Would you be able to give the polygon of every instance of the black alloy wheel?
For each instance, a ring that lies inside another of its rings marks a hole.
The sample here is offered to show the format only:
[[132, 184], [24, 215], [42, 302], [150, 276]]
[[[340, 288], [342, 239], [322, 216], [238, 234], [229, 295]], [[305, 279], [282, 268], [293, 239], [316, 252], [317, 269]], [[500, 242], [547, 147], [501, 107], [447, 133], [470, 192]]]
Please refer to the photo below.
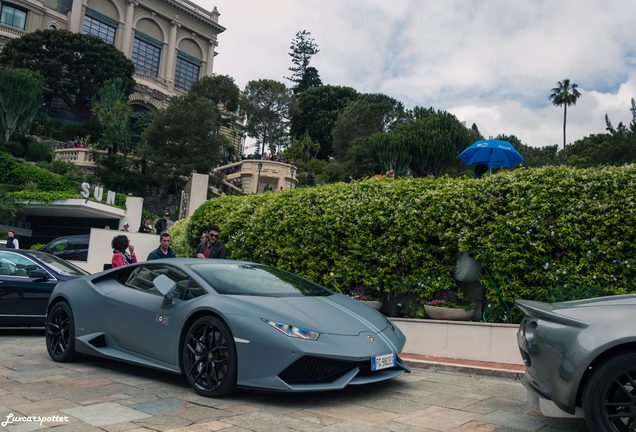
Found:
[[586, 385], [582, 396], [585, 415], [590, 430], [601, 432], [631, 432], [636, 431], [636, 352], [627, 352], [611, 358], [595, 368], [596, 369]]
[[46, 327], [46, 344], [48, 353], [53, 360], [59, 362], [67, 362], [76, 358], [76, 353], [74, 347], [74, 341], [75, 333], [73, 316], [69, 305], [65, 302], [59, 302], [53, 306], [51, 310], [47, 315], [45, 327]]
[[183, 370], [189, 382], [197, 393], [209, 397], [220, 397], [236, 391], [237, 360], [236, 351], [232, 335], [226, 324], [214, 316], [205, 316], [194, 322], [186, 333], [183, 345]]

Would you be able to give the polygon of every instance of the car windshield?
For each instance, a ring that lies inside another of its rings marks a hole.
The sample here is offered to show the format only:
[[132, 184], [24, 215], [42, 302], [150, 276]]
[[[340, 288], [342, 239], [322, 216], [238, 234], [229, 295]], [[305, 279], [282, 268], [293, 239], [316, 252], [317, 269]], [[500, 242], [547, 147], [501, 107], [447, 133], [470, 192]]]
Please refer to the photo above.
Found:
[[48, 254], [40, 252], [33, 251], [28, 253], [42, 262], [55, 271], [63, 275], [76, 276], [80, 276], [89, 274], [89, 273], [78, 267], [68, 262], [53, 255]]
[[272, 297], [303, 296], [328, 296], [334, 294], [325, 288], [298, 276], [273, 267], [257, 264], [239, 263], [241, 264], [194, 264], [190, 267], [204, 279], [218, 292], [222, 294], [267, 296]]

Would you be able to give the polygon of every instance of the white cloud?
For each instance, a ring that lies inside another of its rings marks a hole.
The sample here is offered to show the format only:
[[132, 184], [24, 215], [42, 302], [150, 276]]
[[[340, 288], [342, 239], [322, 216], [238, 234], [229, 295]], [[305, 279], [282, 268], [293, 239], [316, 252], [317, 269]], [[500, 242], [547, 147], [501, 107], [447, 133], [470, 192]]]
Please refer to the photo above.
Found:
[[251, 79], [268, 78], [284, 81], [290, 63], [289, 46], [296, 32], [303, 29], [310, 30], [321, 50], [312, 61], [325, 83], [351, 86], [362, 92], [383, 92], [410, 106], [417, 105], [449, 110], [469, 125], [475, 121], [484, 135], [514, 134], [528, 144], [538, 146], [560, 143], [562, 139], [562, 108], [554, 107], [548, 100], [550, 89], [566, 77], [578, 83], [583, 95], [568, 111], [568, 142], [592, 133], [603, 133], [605, 128], [604, 115], [608, 113], [614, 124], [630, 121], [629, 102], [636, 94], [636, 75], [632, 74], [636, 59], [636, 28], [633, 24], [636, 8], [634, 0], [561, 0], [557, 2], [549, 0], [391, 0], [301, 0], [194, 0], [209, 9], [216, 5], [221, 14], [220, 21], [228, 30], [219, 36], [219, 55], [215, 61], [215, 72], [233, 76], [241, 88]]

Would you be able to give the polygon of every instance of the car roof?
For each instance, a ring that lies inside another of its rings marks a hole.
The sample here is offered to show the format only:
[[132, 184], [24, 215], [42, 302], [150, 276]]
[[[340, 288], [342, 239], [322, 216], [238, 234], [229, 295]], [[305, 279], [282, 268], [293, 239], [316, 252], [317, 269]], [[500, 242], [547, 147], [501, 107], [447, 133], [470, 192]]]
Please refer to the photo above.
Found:
[[257, 263], [248, 261], [244, 261], [225, 259], [212, 259], [190, 258], [165, 258], [161, 259], [155, 260], [138, 263], [138, 265], [143, 264], [164, 263], [177, 262], [184, 265], [199, 264], [221, 265], [226, 264], [233, 264], [237, 265], [244, 264], [259, 264]]
[[72, 235], [64, 236], [60, 236], [51, 241], [50, 243], [61, 239], [79, 239], [79, 238], [88, 240], [90, 236], [89, 234], [80, 234], [76, 235]]
[[2, 251], [5, 252], [9, 252], [16, 253], [22, 255], [29, 255], [39, 257], [37, 256], [49, 255], [49, 256], [53, 254], [51, 254], [47, 252], [37, 250], [21, 249], [6, 249]]

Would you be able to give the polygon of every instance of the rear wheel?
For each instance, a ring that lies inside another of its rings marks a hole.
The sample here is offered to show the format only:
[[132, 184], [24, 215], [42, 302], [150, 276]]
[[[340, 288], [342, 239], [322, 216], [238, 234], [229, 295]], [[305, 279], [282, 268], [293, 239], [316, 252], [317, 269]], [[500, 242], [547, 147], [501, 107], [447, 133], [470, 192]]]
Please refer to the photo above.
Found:
[[606, 432], [621, 432], [636, 431], [636, 352], [629, 352], [612, 357], [596, 368], [586, 385], [582, 397], [583, 407], [587, 423], [591, 431]]
[[65, 302], [60, 302], [55, 304], [47, 315], [45, 327], [46, 327], [46, 344], [48, 353], [53, 360], [59, 362], [66, 362], [74, 360], [77, 356], [74, 347], [74, 340], [75, 336], [74, 321], [70, 306]]
[[184, 372], [189, 382], [197, 393], [209, 397], [220, 397], [236, 391], [237, 361], [237, 356], [232, 334], [224, 322], [214, 316], [205, 316], [195, 321], [187, 331], [183, 345], [183, 351], [182, 355]]

